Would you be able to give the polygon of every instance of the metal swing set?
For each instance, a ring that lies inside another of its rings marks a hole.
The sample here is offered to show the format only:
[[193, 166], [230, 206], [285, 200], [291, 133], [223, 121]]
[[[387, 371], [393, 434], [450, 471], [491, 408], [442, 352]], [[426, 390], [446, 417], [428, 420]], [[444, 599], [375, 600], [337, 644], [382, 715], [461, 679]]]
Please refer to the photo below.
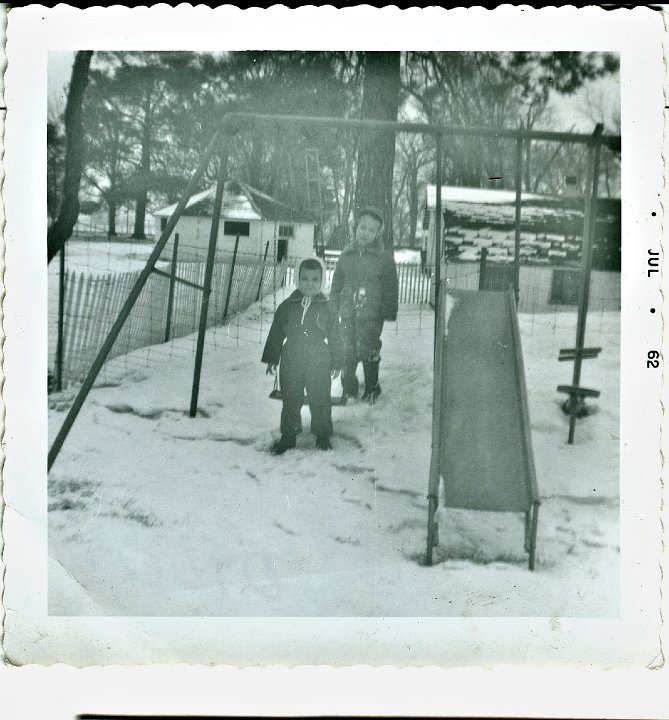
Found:
[[[519, 290], [522, 160], [524, 144], [539, 141], [585, 145], [588, 153], [578, 314], [575, 347], [561, 350], [559, 361], [574, 360], [572, 384], [558, 386], [557, 390], [570, 396], [569, 444], [573, 441], [579, 402], [586, 396], [597, 397], [598, 391], [580, 387], [581, 361], [598, 356], [599, 348], [586, 348], [584, 344], [592, 260], [601, 145], [606, 145], [615, 151], [620, 151], [620, 136], [604, 136], [602, 125], [598, 125], [592, 134], [520, 129], [495, 129], [479, 127], [463, 127], [381, 120], [360, 120], [326, 117], [276, 115], [246, 112], [231, 112], [223, 116], [145, 265], [138, 277], [89, 370], [48, 453], [48, 470], [52, 467], [115, 341], [150, 275], [157, 272], [156, 264], [207, 167], [218, 152], [219, 162], [204, 280], [198, 288], [202, 293], [189, 416], [196, 417], [215, 254], [223, 196], [228, 145], [236, 134], [256, 127], [315, 127], [377, 132], [421, 134], [434, 137], [436, 149], [436, 196], [434, 253], [435, 319], [432, 444], [428, 497], [427, 565], [432, 563], [432, 550], [437, 538], [435, 515], [438, 505], [442, 419], [437, 409], [441, 402], [441, 342], [437, 342], [437, 334], [443, 323], [440, 313], [446, 288], [441, 276], [444, 259], [442, 236], [442, 161], [444, 140], [449, 137], [492, 138], [515, 140], [515, 220], [513, 294], [517, 303]], [[538, 506], [538, 495], [535, 482], [527, 500], [525, 531], [530, 570], [534, 568]], [[171, 272], [170, 282], [186, 282]]]

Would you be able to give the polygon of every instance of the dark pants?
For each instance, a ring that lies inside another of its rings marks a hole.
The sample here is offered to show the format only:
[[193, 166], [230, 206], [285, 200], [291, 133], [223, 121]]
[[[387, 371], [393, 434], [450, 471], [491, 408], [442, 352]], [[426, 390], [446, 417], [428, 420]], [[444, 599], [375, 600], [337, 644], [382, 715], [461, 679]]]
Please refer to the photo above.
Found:
[[380, 338], [383, 327], [383, 321], [371, 319], [354, 318], [342, 319], [342, 338], [345, 356], [345, 366], [342, 375], [342, 386], [345, 394], [356, 395], [358, 388], [358, 381], [356, 375], [358, 363], [362, 360], [365, 371], [366, 385], [375, 376], [374, 386], [378, 377], [378, 367], [382, 342]]
[[330, 392], [331, 385], [330, 364], [331, 360], [329, 348], [326, 343], [301, 343], [297, 347], [286, 345], [282, 348], [280, 367], [280, 383], [283, 401], [280, 427], [282, 435], [294, 436], [301, 426], [301, 410], [305, 388], [307, 393], [311, 419], [311, 432], [318, 437], [328, 437], [332, 435], [331, 407]]

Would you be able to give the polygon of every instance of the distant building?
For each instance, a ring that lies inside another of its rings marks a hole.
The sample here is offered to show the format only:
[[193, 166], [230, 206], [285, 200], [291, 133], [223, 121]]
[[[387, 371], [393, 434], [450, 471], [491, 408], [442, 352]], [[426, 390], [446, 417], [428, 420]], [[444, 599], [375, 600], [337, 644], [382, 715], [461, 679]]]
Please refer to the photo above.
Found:
[[[217, 251], [232, 252], [239, 236], [238, 254], [258, 256], [280, 261], [285, 257], [309, 256], [314, 254], [314, 222], [298, 211], [260, 191], [238, 181], [225, 182], [217, 242]], [[215, 190], [214, 186], [191, 197], [172, 234], [162, 254], [163, 258], [171, 258], [174, 234], [179, 233], [178, 256], [180, 260], [206, 260], [211, 227]], [[156, 242], [176, 207], [174, 204], [153, 212]]]
[[[515, 235], [515, 192], [510, 190], [495, 190], [447, 186], [442, 186], [443, 234], [444, 254], [452, 260], [476, 260], [480, 255], [481, 248], [486, 247], [491, 258], [498, 262], [513, 262]], [[521, 196], [521, 262], [543, 264], [576, 266], [580, 263], [583, 225], [583, 198], [577, 195], [572, 182], [565, 196], [549, 196], [523, 192]], [[597, 202], [597, 213], [593, 257], [593, 268], [620, 271], [620, 254], [621, 236], [619, 199], [599, 198]], [[434, 263], [436, 185], [428, 185], [425, 190], [423, 228], [428, 263]]]

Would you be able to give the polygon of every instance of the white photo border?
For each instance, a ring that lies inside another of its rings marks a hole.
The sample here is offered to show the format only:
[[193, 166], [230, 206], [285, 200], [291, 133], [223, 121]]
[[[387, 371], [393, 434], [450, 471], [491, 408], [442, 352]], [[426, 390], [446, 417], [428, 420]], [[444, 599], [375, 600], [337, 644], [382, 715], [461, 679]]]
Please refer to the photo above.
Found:
[[[532, 9], [503, 6], [491, 11], [481, 9], [313, 8], [238, 9], [227, 5], [214, 10], [201, 6], [76, 9], [61, 5], [54, 8], [32, 6], [10, 10], [7, 42], [5, 164], [3, 199], [6, 207], [3, 396], [6, 412], [4, 478], [4, 651], [9, 661], [22, 664], [141, 665], [152, 662], [231, 665], [426, 666], [485, 668], [512, 666], [579, 668], [643, 668], [660, 664], [660, 561], [660, 374], [646, 369], [646, 350], [660, 347], [662, 314], [652, 316], [647, 307], [660, 307], [659, 282], [646, 276], [647, 250], [661, 247], [663, 171], [661, 158], [664, 98], [663, 27], [659, 14], [648, 9], [605, 11], [597, 7]], [[218, 50], [224, 49], [404, 49], [423, 47], [438, 50], [597, 50], [621, 53], [623, 248], [621, 331], [621, 615], [619, 619], [531, 618], [133, 618], [52, 617], [47, 616], [46, 460], [47, 450], [45, 199], [47, 53], [51, 50], [104, 49]]]

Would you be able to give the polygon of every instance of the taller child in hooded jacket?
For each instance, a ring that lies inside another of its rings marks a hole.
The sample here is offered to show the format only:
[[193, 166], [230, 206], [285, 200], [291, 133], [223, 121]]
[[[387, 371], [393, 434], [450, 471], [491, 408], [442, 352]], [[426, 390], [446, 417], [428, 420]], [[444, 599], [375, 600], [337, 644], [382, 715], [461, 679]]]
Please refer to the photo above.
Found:
[[357, 364], [362, 360], [365, 382], [365, 388], [362, 400], [374, 403], [381, 391], [378, 380], [383, 322], [396, 320], [398, 305], [398, 279], [393, 256], [382, 248], [380, 241], [383, 224], [382, 214], [374, 208], [363, 208], [357, 218], [354, 243], [342, 252], [336, 267], [331, 287], [331, 301], [337, 308], [341, 319], [345, 358], [345, 363], [342, 375], [342, 388], [345, 396], [356, 397], [358, 393]]
[[297, 267], [298, 288], [277, 308], [262, 356], [262, 362], [267, 364], [267, 374], [274, 374], [278, 364], [283, 403], [281, 418], [281, 438], [271, 447], [272, 454], [280, 454], [296, 446], [296, 434], [301, 424], [301, 410], [305, 387], [311, 416], [311, 432], [316, 435], [316, 446], [323, 451], [331, 448], [330, 438], [332, 431], [330, 390], [331, 379], [337, 376], [343, 364], [339, 322], [336, 311], [321, 291], [325, 276], [323, 264], [319, 258], [306, 258]]

